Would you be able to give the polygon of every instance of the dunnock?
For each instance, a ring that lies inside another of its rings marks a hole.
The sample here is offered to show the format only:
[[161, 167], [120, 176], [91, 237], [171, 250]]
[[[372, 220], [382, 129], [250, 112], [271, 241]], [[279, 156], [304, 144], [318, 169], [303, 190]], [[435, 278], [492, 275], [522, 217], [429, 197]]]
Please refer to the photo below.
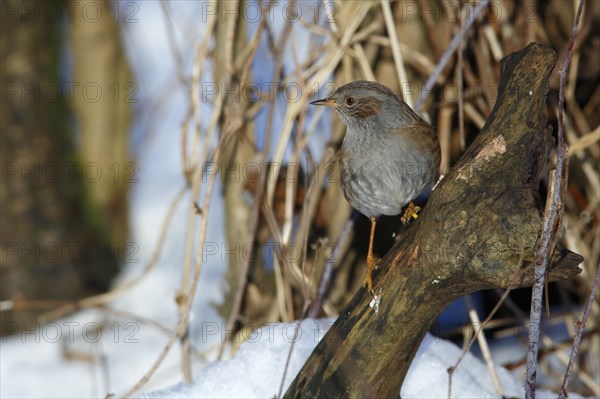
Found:
[[[372, 251], [377, 218], [382, 215], [399, 215], [404, 207], [421, 193], [431, 188], [436, 182], [439, 175], [440, 157], [440, 148], [437, 136], [432, 127], [418, 116], [406, 103], [387, 87], [376, 82], [356, 81], [340, 87], [328, 98], [312, 102], [311, 104], [328, 106], [334, 108], [347, 127], [340, 154], [340, 168], [341, 186], [345, 197], [354, 209], [371, 219], [371, 229], [369, 247], [367, 258], [367, 271], [363, 283], [372, 294], [372, 271], [376, 266]], [[416, 217], [417, 208], [411, 202], [402, 220], [409, 220], [411, 215]]]

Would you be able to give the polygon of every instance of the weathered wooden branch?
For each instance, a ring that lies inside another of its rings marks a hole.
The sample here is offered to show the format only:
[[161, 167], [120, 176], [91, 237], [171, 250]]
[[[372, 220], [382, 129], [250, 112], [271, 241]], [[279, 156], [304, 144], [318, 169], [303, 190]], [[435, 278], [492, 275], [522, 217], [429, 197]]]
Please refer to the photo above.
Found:
[[[363, 288], [357, 293], [314, 351], [286, 393], [285, 397], [397, 397], [409, 366], [425, 334], [435, 319], [452, 301], [465, 294], [492, 287], [512, 288], [530, 286], [533, 280], [534, 245], [541, 235], [542, 221], [538, 203], [539, 178], [553, 144], [551, 132], [547, 127], [546, 97], [549, 78], [556, 60], [556, 52], [540, 44], [531, 44], [524, 49], [508, 56], [502, 61], [500, 86], [495, 107], [477, 138], [432, 194], [425, 209], [381, 262], [380, 270], [375, 279], [375, 291], [381, 290], [381, 300], [377, 314], [369, 305], [372, 298]], [[567, 250], [557, 248], [548, 275], [548, 281], [567, 279], [579, 273], [582, 257]]]

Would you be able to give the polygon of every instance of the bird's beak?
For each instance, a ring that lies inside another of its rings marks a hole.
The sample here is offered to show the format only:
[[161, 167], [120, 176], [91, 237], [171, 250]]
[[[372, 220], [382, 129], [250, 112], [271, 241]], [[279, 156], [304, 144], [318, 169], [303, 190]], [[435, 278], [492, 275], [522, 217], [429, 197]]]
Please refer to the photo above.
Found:
[[334, 100], [330, 98], [325, 98], [327, 99], [323, 99], [311, 102], [310, 104], [313, 105], [325, 106], [337, 108], [337, 102]]

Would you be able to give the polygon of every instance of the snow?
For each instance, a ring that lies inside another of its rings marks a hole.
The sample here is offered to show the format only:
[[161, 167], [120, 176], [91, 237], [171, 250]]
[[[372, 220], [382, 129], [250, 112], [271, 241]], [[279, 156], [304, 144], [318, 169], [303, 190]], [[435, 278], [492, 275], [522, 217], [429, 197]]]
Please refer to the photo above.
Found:
[[[169, 388], [144, 394], [143, 398], [258, 398], [273, 397], [278, 395], [287, 357], [294, 340], [294, 333], [297, 323], [277, 323], [258, 329], [241, 347], [232, 359], [214, 362], [201, 372], [193, 384], [188, 385], [180, 383]], [[408, 372], [401, 390], [401, 398], [447, 398], [448, 375], [446, 370], [453, 365], [463, 352], [455, 344], [428, 334], [422, 343]], [[467, 354], [454, 374], [452, 398], [492, 398], [501, 396], [495, 391], [492, 380], [485, 365], [471, 354]], [[309, 319], [302, 321], [286, 375], [283, 392], [285, 391], [326, 330], [333, 324], [333, 319], [316, 320]], [[523, 395], [523, 387], [506, 369], [496, 367], [499, 379], [504, 391], [504, 396], [519, 397]], [[553, 393], [538, 391], [538, 397], [555, 397]]]

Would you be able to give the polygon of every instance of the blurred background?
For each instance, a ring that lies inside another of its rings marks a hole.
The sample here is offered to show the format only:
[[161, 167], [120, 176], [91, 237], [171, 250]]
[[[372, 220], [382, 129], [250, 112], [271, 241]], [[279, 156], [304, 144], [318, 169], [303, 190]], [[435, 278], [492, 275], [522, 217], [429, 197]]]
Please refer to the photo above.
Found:
[[[277, 1], [10, 1], [1, 3], [2, 144], [0, 310], [2, 396], [99, 396], [127, 390], [141, 378], [170, 340], [173, 346], [144, 391], [191, 378], [210, 361], [231, 354], [260, 325], [309, 317], [336, 317], [359, 288], [364, 274], [369, 221], [351, 210], [340, 191], [336, 156], [345, 130], [338, 117], [306, 104], [353, 80], [377, 80], [403, 96], [412, 106], [426, 99], [419, 111], [437, 130], [442, 148], [442, 171], [452, 167], [478, 133], [495, 104], [501, 58], [537, 40], [557, 50], [560, 66], [571, 34], [576, 1], [492, 1], [478, 17], [425, 99], [422, 88], [453, 38], [474, 14], [475, 1]], [[569, 181], [560, 244], [586, 258], [578, 278], [548, 285], [549, 318], [545, 319], [540, 383], [550, 390], [558, 388], [568, 357], [576, 321], [588, 296], [600, 257], [600, 145], [600, 1], [586, 2], [569, 72], [566, 93], [565, 135], [569, 146]], [[485, 330], [495, 362], [523, 375], [530, 289], [513, 291]], [[462, 343], [486, 316], [503, 293], [499, 289], [473, 294], [450, 306], [433, 327], [433, 334]], [[596, 300], [581, 346], [578, 374], [572, 382], [575, 393], [600, 396], [599, 309]], [[375, 253], [383, 257], [403, 228], [398, 216], [378, 222]], [[558, 71], [555, 67], [548, 97], [548, 123], [556, 130]], [[547, 176], [540, 183], [542, 210], [548, 185]]]

